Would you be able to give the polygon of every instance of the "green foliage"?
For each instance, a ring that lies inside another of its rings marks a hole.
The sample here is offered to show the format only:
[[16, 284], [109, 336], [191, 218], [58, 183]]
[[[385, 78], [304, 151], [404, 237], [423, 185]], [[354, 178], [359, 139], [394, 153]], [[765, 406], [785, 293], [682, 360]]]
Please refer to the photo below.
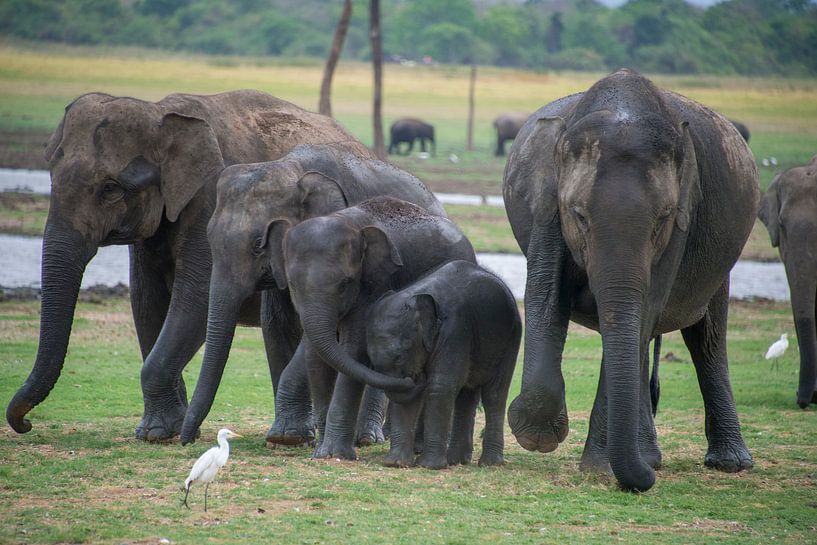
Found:
[[[465, 0], [381, 0], [381, 13], [385, 56], [418, 60], [428, 56], [439, 62], [492, 64], [516, 67], [607, 71], [626, 66], [650, 72], [809, 76], [817, 74], [817, 3], [807, 0], [726, 0], [702, 10], [682, 0], [631, 0], [615, 10], [592, 0], [567, 0], [560, 2], [529, 0], [523, 3]], [[6, 0], [0, 4], [0, 36], [77, 44], [130, 45], [224, 55], [326, 56], [342, 4], [317, 0], [76, 0]], [[368, 0], [353, 0], [353, 15], [344, 47], [344, 56], [360, 59], [369, 59]]]

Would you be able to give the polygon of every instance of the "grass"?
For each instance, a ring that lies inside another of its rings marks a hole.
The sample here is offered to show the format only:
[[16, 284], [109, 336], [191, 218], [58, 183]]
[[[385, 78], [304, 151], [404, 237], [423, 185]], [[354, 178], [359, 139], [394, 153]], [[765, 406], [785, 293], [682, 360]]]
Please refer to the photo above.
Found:
[[[0, 433], [0, 536], [2, 543], [155, 543], [162, 537], [177, 543], [490, 543], [597, 543], [601, 541], [668, 543], [806, 543], [813, 539], [817, 517], [817, 463], [813, 455], [814, 410], [800, 411], [793, 403], [797, 377], [797, 351], [794, 343], [774, 373], [760, 355], [780, 331], [794, 331], [787, 305], [733, 303], [729, 342], [732, 383], [745, 438], [755, 458], [755, 469], [737, 476], [704, 469], [703, 409], [694, 372], [679, 334], [665, 336], [663, 353], [674, 353], [681, 361], [662, 363], [662, 399], [657, 425], [665, 463], [652, 490], [642, 496], [618, 492], [612, 479], [577, 471], [597, 380], [600, 345], [598, 335], [580, 327], [571, 327], [564, 364], [572, 429], [563, 446], [548, 455], [524, 451], [507, 432], [505, 468], [458, 467], [438, 472], [419, 469], [396, 470], [380, 466], [386, 446], [359, 449], [359, 462], [311, 461], [308, 449], [266, 450], [262, 439], [274, 413], [259, 331], [240, 327], [217, 400], [202, 429], [202, 439], [192, 446], [144, 444], [132, 438], [142, 411], [139, 378], [140, 359], [127, 301], [112, 298], [101, 304], [80, 303], [64, 373], [48, 399], [32, 411], [33, 431], [21, 436], [5, 428]], [[36, 351], [38, 324], [37, 302], [0, 303], [0, 399], [8, 400], [28, 373]], [[190, 511], [180, 507], [182, 482], [194, 459], [213, 443], [217, 428], [228, 426], [246, 437], [233, 441], [231, 460], [210, 492], [210, 512], [203, 513], [202, 489], [193, 489]], [[200, 356], [183, 373], [189, 389], [195, 385]], [[519, 390], [520, 363], [511, 396]]]

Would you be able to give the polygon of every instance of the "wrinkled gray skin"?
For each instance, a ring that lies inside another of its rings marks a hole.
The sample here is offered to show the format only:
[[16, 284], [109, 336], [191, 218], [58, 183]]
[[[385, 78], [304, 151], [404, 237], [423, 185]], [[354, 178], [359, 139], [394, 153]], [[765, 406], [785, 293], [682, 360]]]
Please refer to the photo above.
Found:
[[597, 82], [587, 92], [565, 97], [543, 107], [532, 116], [515, 140], [506, 168], [503, 189], [507, 212], [515, 235], [527, 259], [525, 359], [521, 394], [509, 406], [509, 423], [519, 443], [528, 450], [553, 451], [568, 433], [568, 422], [561, 363], [568, 323], [570, 319], [602, 333], [603, 356], [599, 384], [582, 462], [584, 468], [613, 472], [623, 489], [643, 491], [653, 486], [660, 459], [648, 390], [647, 347], [651, 338], [680, 328], [695, 365], [705, 407], [708, 448], [704, 464], [725, 471], [738, 471], [752, 466], [753, 460], [743, 441], [728, 376], [726, 328], [729, 271], [737, 259], [754, 222], [759, 196], [756, 166], [748, 146], [731, 123], [718, 114], [682, 96], [658, 88], [639, 74], [623, 69]]
[[817, 306], [817, 154], [807, 165], [792, 168], [776, 176], [763, 196], [758, 216], [768, 229], [772, 245], [778, 249], [785, 268], [791, 293], [791, 302], [799, 348], [800, 358], [799, 384], [797, 392], [797, 404], [804, 409], [811, 403], [817, 403], [817, 335], [815, 313]]
[[493, 126], [497, 134], [497, 146], [495, 156], [505, 156], [505, 145], [506, 141], [513, 141], [530, 115], [523, 113], [506, 113], [497, 117], [493, 122]]
[[429, 140], [432, 155], [436, 155], [436, 148], [433, 125], [427, 123], [419, 119], [413, 118], [403, 118], [394, 122], [390, 129], [390, 143], [388, 149], [389, 154], [395, 153], [400, 154], [400, 143], [407, 143], [408, 147], [404, 155], [411, 154], [415, 140], [419, 140], [422, 152], [426, 152], [426, 140]]
[[[311, 217], [322, 216], [348, 207], [375, 196], [387, 195], [411, 202], [438, 216], [445, 217], [445, 211], [436, 198], [418, 178], [391, 165], [371, 158], [369, 154], [351, 153], [341, 145], [300, 145], [279, 160], [264, 163], [233, 165], [223, 171], [218, 182], [216, 207], [208, 226], [208, 237], [213, 258], [208, 325], [204, 357], [198, 382], [187, 412], [181, 435], [182, 443], [193, 440], [212, 403], [226, 363], [242, 303], [260, 290], [266, 290], [276, 303], [269, 327], [265, 327], [271, 376], [276, 392], [276, 421], [266, 438], [272, 443], [297, 444], [315, 439], [310, 417], [311, 405], [305, 369], [289, 368], [279, 389], [279, 377], [295, 351], [301, 336], [300, 322], [287, 293], [276, 286], [286, 284], [281, 245], [284, 229]], [[376, 428], [360, 430], [364, 442], [382, 440], [380, 425], [385, 398], [381, 395], [378, 413], [367, 418], [367, 422], [378, 422]]]
[[[216, 180], [226, 165], [279, 158], [299, 143], [344, 142], [364, 152], [365, 148], [331, 119], [305, 111], [289, 103], [257, 91], [238, 91], [209, 96], [173, 94], [156, 103], [98, 93], [85, 94], [70, 104], [45, 149], [52, 177], [51, 203], [44, 234], [42, 276], [42, 308], [38, 354], [31, 374], [8, 405], [6, 418], [14, 430], [24, 433], [32, 427], [24, 415], [45, 399], [58, 378], [64, 363], [78, 291], [85, 267], [101, 245], [130, 244], [130, 286], [133, 315], [144, 363], [141, 374], [145, 413], [135, 433], [140, 440], [166, 440], [179, 433], [188, 401], [180, 372], [204, 341], [211, 262], [205, 228], [215, 205]], [[239, 313], [241, 323], [258, 324], [259, 297], [248, 300]]]
[[[425, 385], [408, 378], [395, 378], [375, 372], [368, 365], [365, 342], [365, 315], [370, 306], [385, 292], [400, 289], [445, 262], [459, 259], [476, 263], [476, 258], [470, 242], [452, 222], [407, 202], [387, 197], [378, 197], [330, 215], [306, 220], [286, 230], [283, 247], [287, 281], [293, 304], [300, 316], [304, 334], [295, 356], [305, 358], [320, 442], [313, 456], [355, 459], [354, 440], [358, 408], [364, 383], [391, 392], [399, 398], [414, 399]], [[336, 384], [333, 369], [338, 371]]]
[[390, 410], [391, 424], [391, 448], [384, 461], [385, 465], [399, 467], [411, 466], [414, 462], [414, 431], [421, 405], [424, 409], [424, 437], [422, 454], [416, 461], [417, 465], [438, 470], [453, 465], [471, 463], [475, 412], [481, 397], [486, 421], [480, 465], [499, 465], [503, 463], [504, 440], [503, 435], [505, 407], [521, 338], [521, 321], [513, 295], [499, 278], [470, 262], [456, 261], [446, 264], [398, 292], [384, 296], [372, 308], [368, 315], [366, 334], [368, 355], [374, 369], [388, 375], [426, 381], [427, 386], [422, 397], [407, 403], [393, 403]]

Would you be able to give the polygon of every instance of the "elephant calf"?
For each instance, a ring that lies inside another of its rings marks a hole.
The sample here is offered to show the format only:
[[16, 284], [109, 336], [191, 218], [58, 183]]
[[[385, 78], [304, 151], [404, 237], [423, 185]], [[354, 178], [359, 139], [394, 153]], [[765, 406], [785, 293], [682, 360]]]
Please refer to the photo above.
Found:
[[407, 143], [408, 147], [405, 154], [407, 155], [411, 153], [415, 140], [419, 140], [422, 152], [426, 152], [426, 141], [429, 141], [432, 154], [436, 156], [436, 148], [434, 132], [434, 126], [419, 119], [413, 118], [403, 118], [394, 122], [390, 129], [390, 143], [388, 149], [388, 153], [400, 153], [400, 143]]
[[475, 411], [481, 396], [485, 411], [486, 424], [480, 465], [503, 464], [503, 432], [505, 407], [521, 338], [521, 321], [513, 295], [499, 278], [468, 261], [452, 261], [398, 292], [388, 294], [379, 300], [369, 313], [366, 333], [368, 355], [375, 370], [387, 375], [415, 378], [426, 376], [427, 386], [423, 397], [403, 403], [395, 402], [391, 408], [391, 448], [385, 459], [386, 466], [408, 467], [413, 463], [414, 429], [419, 411], [424, 400], [424, 450], [417, 463], [423, 467], [439, 469], [452, 465], [469, 463], [472, 456]]
[[769, 231], [772, 246], [779, 248], [781, 258], [784, 263], [791, 294], [791, 301], [800, 354], [799, 387], [797, 393], [797, 404], [804, 409], [811, 403], [817, 403], [817, 334], [815, 314], [815, 301], [817, 297], [817, 154], [807, 165], [792, 168], [775, 177], [762, 199], [758, 215]]

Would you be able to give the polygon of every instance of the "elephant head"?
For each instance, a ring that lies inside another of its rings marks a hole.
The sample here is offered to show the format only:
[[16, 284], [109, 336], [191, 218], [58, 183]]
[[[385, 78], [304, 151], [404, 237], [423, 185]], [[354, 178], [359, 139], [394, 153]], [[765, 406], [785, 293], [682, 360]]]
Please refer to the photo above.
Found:
[[133, 243], [151, 237], [163, 222], [178, 222], [182, 211], [206, 183], [214, 181], [223, 165], [219, 144], [205, 119], [173, 111], [163, 111], [158, 104], [97, 93], [80, 96], [66, 108], [65, 115], [48, 142], [45, 152], [52, 178], [51, 203], [44, 234], [42, 268], [42, 307], [39, 346], [34, 369], [7, 407], [7, 420], [18, 433], [28, 432], [32, 425], [23, 417], [47, 396], [59, 377], [66, 353], [77, 296], [85, 267], [100, 246]]
[[797, 404], [804, 409], [817, 398], [817, 335], [815, 313], [817, 294], [817, 217], [817, 154], [807, 165], [792, 168], [775, 177], [762, 199], [758, 215], [767, 228], [772, 246], [779, 248], [780, 256], [784, 263], [791, 294], [792, 307], [800, 354], [800, 368]]
[[340, 320], [352, 311], [386, 291], [391, 276], [404, 265], [398, 249], [385, 231], [373, 225], [358, 228], [337, 215], [309, 219], [291, 228], [285, 220], [272, 222], [269, 239], [284, 237], [283, 254], [272, 257], [274, 271], [284, 262], [286, 275], [275, 275], [279, 288], [289, 288], [293, 303], [301, 318], [304, 333], [325, 362], [351, 378], [388, 391], [406, 391], [414, 389], [414, 382], [408, 378], [394, 378], [376, 372], [347, 354], [338, 341], [338, 331]]
[[[671, 290], [690, 227], [690, 214], [699, 198], [699, 175], [693, 138], [688, 124], [676, 120], [657, 102], [650, 111], [633, 112], [602, 110], [582, 112], [579, 105], [567, 122], [558, 116], [541, 118], [516, 153], [529, 157], [531, 165], [546, 178], [542, 186], [556, 192], [552, 195], [542, 194], [536, 214], [542, 221], [558, 223], [578, 277], [585, 277], [595, 309], [583, 309], [599, 318], [596, 325], [602, 335], [608, 403], [608, 455], [613, 472], [625, 489], [648, 490], [654, 482], [654, 472], [641, 458], [637, 442], [641, 389], [643, 381], [642, 358]], [[510, 405], [511, 425], [521, 444], [541, 450], [552, 450], [567, 431], [554, 428], [553, 438], [526, 438], [527, 423], [518, 414], [535, 415], [551, 406], [540, 390], [523, 388], [523, 393]], [[552, 375], [537, 381], [549, 388], [564, 383], [561, 376]], [[520, 406], [539, 408], [521, 411]]]

